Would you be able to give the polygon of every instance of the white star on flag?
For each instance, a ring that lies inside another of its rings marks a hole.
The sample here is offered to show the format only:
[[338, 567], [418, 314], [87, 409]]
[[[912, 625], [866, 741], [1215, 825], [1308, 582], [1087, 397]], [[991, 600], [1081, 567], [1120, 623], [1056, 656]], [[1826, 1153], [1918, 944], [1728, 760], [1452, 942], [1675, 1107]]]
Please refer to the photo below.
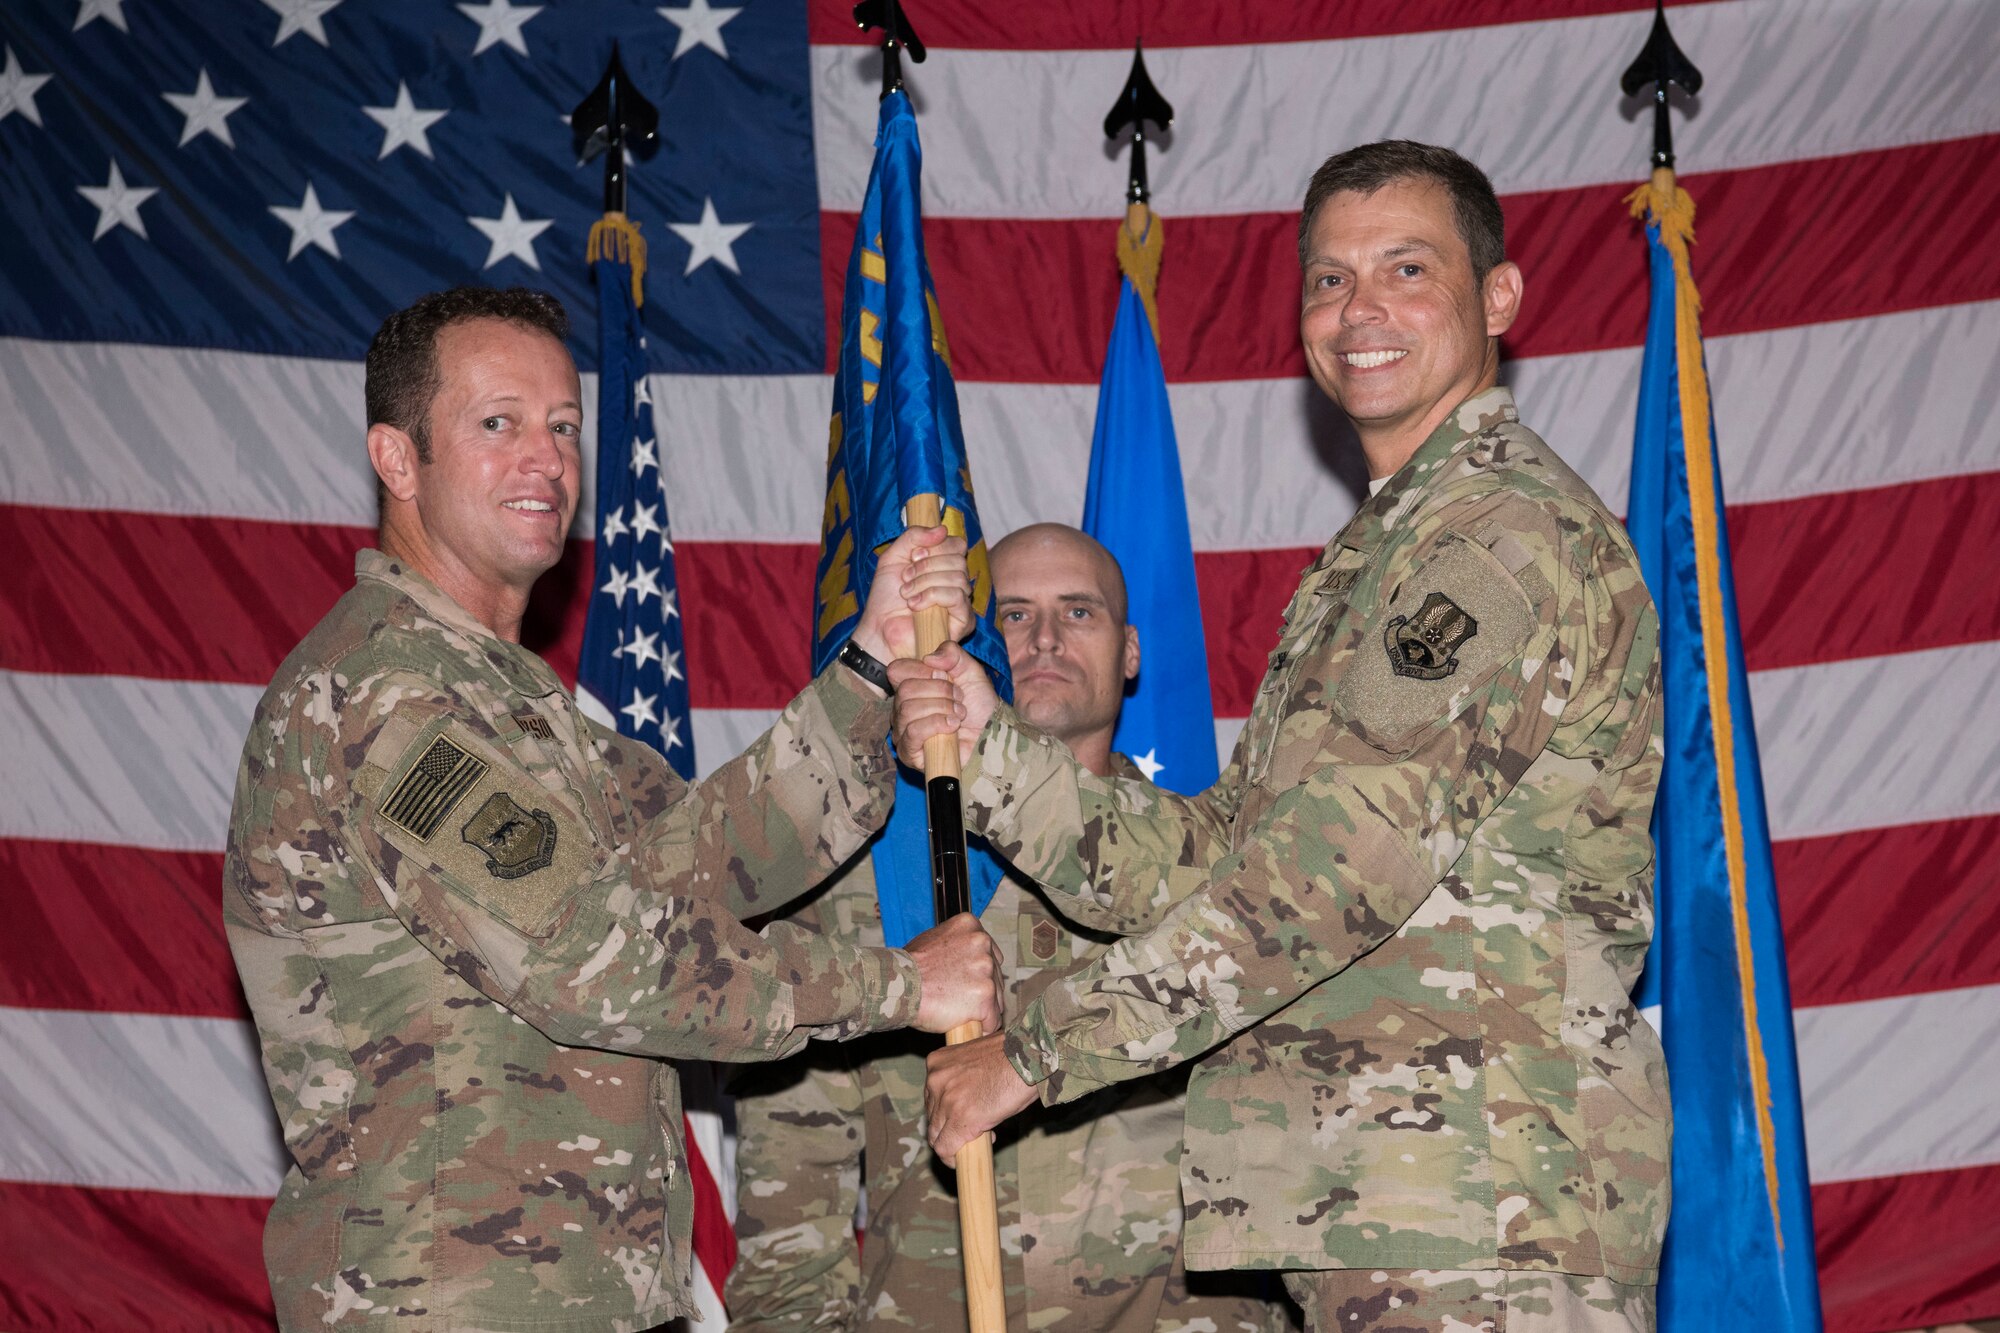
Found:
[[649, 695], [635, 689], [632, 701], [618, 711], [622, 714], [631, 718], [635, 729], [659, 721], [658, 715], [654, 711], [654, 705], [658, 699], [658, 695]]
[[660, 725], [665, 749], [669, 751], [683, 744], [679, 734], [680, 722], [671, 712], [664, 712]]
[[679, 651], [667, 650], [662, 654], [661, 661], [665, 681], [669, 684], [676, 680], [682, 679], [683, 675], [679, 665], [682, 655]]
[[1157, 776], [1164, 768], [1164, 764], [1156, 760], [1156, 747], [1142, 756], [1133, 756], [1132, 761], [1149, 782], [1157, 781]]
[[157, 187], [132, 187], [127, 184], [115, 159], [111, 162], [107, 184], [101, 187], [79, 186], [77, 191], [99, 210], [93, 241], [100, 239], [117, 226], [123, 226], [147, 239], [147, 233], [138, 208], [157, 191]]
[[333, 231], [355, 216], [355, 211], [325, 210], [317, 198], [313, 184], [309, 180], [301, 202], [297, 207], [271, 206], [269, 210], [288, 226], [292, 232], [287, 262], [293, 260], [309, 245], [319, 248], [337, 259], [341, 257]]
[[621, 568], [614, 564], [611, 568], [610, 580], [599, 591], [613, 596], [615, 604], [622, 610], [622, 598], [632, 588], [628, 577]]
[[676, 60], [699, 45], [707, 48], [727, 60], [728, 54], [721, 29], [741, 12], [741, 8], [711, 8], [707, 0], [692, 0], [687, 7], [679, 9], [661, 8], [657, 11], [662, 18], [674, 24], [679, 30], [678, 40], [671, 59]]
[[621, 504], [608, 514], [600, 528], [599, 539], [607, 543], [627, 534], [629, 530], [622, 517], [623, 506]]
[[635, 476], [643, 476], [644, 468], [651, 467], [657, 471], [656, 441], [650, 439], [636, 441], [634, 445], [631, 464], [632, 470]]
[[282, 44], [292, 36], [302, 32], [323, 47], [327, 47], [329, 42], [322, 23], [322, 18], [343, 0], [263, 0], [264, 4], [280, 15], [281, 23], [272, 44], [274, 48]]
[[185, 146], [200, 134], [209, 133], [231, 148], [235, 147], [226, 118], [248, 103], [248, 97], [217, 97], [205, 68], [201, 68], [194, 92], [187, 94], [164, 93], [163, 98], [186, 118], [178, 146]]
[[713, 259], [733, 273], [741, 273], [732, 250], [733, 244], [752, 228], [753, 223], [725, 224], [719, 220], [711, 198], [705, 198], [702, 216], [696, 224], [669, 224], [669, 229], [692, 247], [683, 275], [690, 275], [703, 264]]
[[94, 20], [102, 18], [120, 30], [129, 33], [129, 28], [122, 11], [123, 0], [80, 0], [78, 13], [72, 31], [79, 31]]
[[622, 650], [625, 655], [631, 658], [636, 667], [642, 667], [650, 661], [659, 661], [661, 657], [658, 645], [660, 635], [656, 633], [635, 632], [632, 642]]
[[496, 44], [504, 44], [525, 57], [529, 54], [522, 30], [524, 25], [541, 11], [542, 5], [512, 5], [509, 0], [487, 0], [484, 4], [458, 4], [457, 9], [481, 29], [472, 55], [478, 56]]
[[637, 604], [642, 606], [648, 596], [663, 596], [658, 581], [659, 567], [648, 567], [638, 564], [630, 586], [637, 599]]
[[0, 71], [0, 122], [17, 111], [37, 127], [43, 124], [39, 110], [34, 99], [38, 91], [53, 77], [49, 74], [26, 74], [9, 45], [5, 50], [5, 66]]
[[[647, 377], [641, 376], [634, 383], [634, 406], [650, 406], [653, 402], [650, 391], [649, 381]], [[645, 348], [645, 340], [641, 338], [641, 348]]]
[[640, 505], [635, 502], [635, 511], [631, 526], [636, 539], [642, 540], [648, 536], [658, 534], [663, 531], [657, 519], [657, 505]]
[[509, 192], [504, 197], [502, 213], [496, 218], [468, 217], [468, 221], [486, 236], [490, 243], [489, 253], [482, 268], [490, 268], [502, 259], [512, 256], [539, 272], [540, 265], [533, 246], [534, 239], [552, 225], [552, 220], [523, 219]]
[[408, 145], [427, 158], [434, 157], [427, 138], [427, 130], [448, 113], [446, 109], [422, 109], [415, 107], [406, 83], [400, 80], [395, 103], [388, 107], [362, 107], [361, 110], [384, 129], [384, 140], [377, 160], [384, 159], [397, 148]]
[[667, 619], [673, 618], [679, 615], [677, 603], [677, 590], [669, 589], [662, 592], [662, 609], [661, 614], [662, 624]]

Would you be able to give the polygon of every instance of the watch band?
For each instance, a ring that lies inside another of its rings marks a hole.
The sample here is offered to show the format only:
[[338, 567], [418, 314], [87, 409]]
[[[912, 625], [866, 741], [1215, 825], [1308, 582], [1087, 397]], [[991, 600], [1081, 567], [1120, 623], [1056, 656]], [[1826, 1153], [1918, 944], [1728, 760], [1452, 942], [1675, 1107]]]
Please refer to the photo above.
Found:
[[895, 690], [884, 664], [858, 645], [851, 637], [843, 646], [837, 657], [837, 661], [888, 695], [894, 696]]

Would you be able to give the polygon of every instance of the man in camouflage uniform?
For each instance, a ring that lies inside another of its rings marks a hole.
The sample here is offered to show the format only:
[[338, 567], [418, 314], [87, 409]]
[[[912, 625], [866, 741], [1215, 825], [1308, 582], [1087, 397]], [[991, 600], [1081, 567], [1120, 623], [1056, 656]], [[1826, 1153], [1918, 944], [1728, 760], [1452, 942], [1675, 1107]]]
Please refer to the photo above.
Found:
[[1313, 178], [1301, 220], [1302, 338], [1314, 379], [1352, 419], [1379, 487], [1305, 574], [1235, 755], [1216, 787], [1192, 799], [1095, 777], [1004, 707], [953, 654], [899, 666], [900, 745], [959, 726], [969, 824], [1023, 869], [1063, 892], [1129, 912], [1148, 928], [1051, 988], [1004, 1032], [930, 1058], [930, 1137], [943, 1155], [1037, 1097], [1050, 1104], [1199, 1058], [1189, 1089], [1184, 1168], [1188, 1266], [1280, 1269], [1314, 1329], [1648, 1329], [1668, 1203], [1668, 1105], [1661, 1045], [1629, 1000], [1651, 932], [1649, 819], [1660, 762], [1656, 619], [1625, 532], [1590, 489], [1521, 423], [1497, 377], [1498, 341], [1518, 310], [1522, 276], [1503, 258], [1500, 207], [1482, 173], [1449, 151], [1396, 141], [1336, 155]]
[[[910, 1328], [944, 1333], [967, 1326], [957, 1201], [923, 1141], [924, 1054], [937, 1043], [895, 1033], [744, 1072], [738, 1087], [738, 1260], [727, 1289], [732, 1333]], [[1264, 1333], [1285, 1327], [1282, 1299], [1261, 1275], [1197, 1274], [1192, 1289], [1179, 1259], [1184, 1071], [1169, 1071], [1023, 1120], [997, 1147], [996, 1176], [1010, 1329], [1043, 1333]], [[1124, 578], [1112, 554], [1076, 528], [1043, 523], [1016, 532], [992, 548], [998, 620], [1008, 645], [1019, 711], [1061, 741], [1091, 773], [1145, 785], [1141, 771], [1111, 747], [1126, 684], [1140, 669], [1138, 633], [1127, 622]], [[1005, 957], [1008, 1009], [1017, 1013], [1063, 971], [1102, 952], [1116, 935], [1070, 924], [1026, 878], [1008, 877], [981, 916]], [[872, 864], [864, 855], [794, 918], [848, 939], [879, 945], [883, 935]], [[1063, 903], [1084, 921], [1104, 919], [1094, 903]], [[854, 1236], [857, 1201], [866, 1195], [866, 1245]]]
[[[892, 793], [885, 696], [844, 664], [818, 678], [747, 753], [690, 788], [652, 751], [584, 718], [548, 666], [517, 642], [530, 588], [560, 556], [579, 493], [580, 393], [560, 305], [540, 292], [461, 289], [428, 297], [385, 323], [368, 352], [369, 451], [383, 490], [382, 548], [358, 556], [356, 585], [284, 662], [259, 706], [241, 759], [225, 872], [226, 931], [262, 1038], [265, 1071], [293, 1161], [267, 1224], [265, 1251], [282, 1328], [634, 1330], [689, 1311], [691, 1205], [672, 1056], [752, 1060], [795, 1052], [809, 1039], [998, 1015], [992, 947], [971, 917], [958, 918], [901, 950], [847, 948], [782, 924], [758, 936], [736, 917], [778, 905], [842, 863], [881, 822]], [[879, 657], [914, 648], [911, 606], [942, 606], [961, 632], [971, 621], [961, 545], [932, 529], [888, 547], [856, 643]]]

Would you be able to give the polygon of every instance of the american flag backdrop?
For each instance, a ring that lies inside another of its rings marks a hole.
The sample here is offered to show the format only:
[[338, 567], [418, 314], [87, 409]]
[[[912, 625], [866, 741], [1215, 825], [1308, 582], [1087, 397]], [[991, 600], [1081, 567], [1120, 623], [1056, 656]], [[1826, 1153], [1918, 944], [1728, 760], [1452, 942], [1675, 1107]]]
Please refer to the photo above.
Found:
[[[665, 147], [632, 170], [632, 205], [652, 249], [645, 312], [659, 479], [672, 503], [694, 748], [704, 767], [736, 753], [805, 679], [839, 287], [871, 158], [878, 60], [836, 0], [548, 0], [6, 0], [0, 18], [0, 880], [0, 1328], [185, 1330], [268, 1326], [259, 1232], [283, 1162], [217, 909], [234, 762], [255, 700], [280, 658], [344, 590], [373, 520], [359, 359], [379, 318], [421, 292], [463, 280], [546, 285], [571, 306], [588, 399], [596, 393], [595, 300], [582, 251], [600, 202], [596, 170], [575, 168], [563, 116], [595, 82], [616, 36], [634, 81], [661, 107]], [[1672, 7], [1675, 35], [1709, 80], [1676, 127], [1682, 180], [1700, 204], [1696, 251], [1734, 558], [1790, 960], [1827, 1322], [1852, 1333], [2000, 1312], [2000, 481], [2000, 7], [1985, 0], [1722, 0]], [[1640, 0], [1169, 0], [1030, 5], [911, 0], [931, 59], [907, 70], [925, 145], [925, 232], [989, 534], [1081, 514], [1098, 377], [1119, 289], [1113, 246], [1126, 169], [1098, 131], [1137, 38], [1180, 119], [1151, 155], [1155, 204], [1168, 221], [1159, 329], [1187, 486], [1220, 741], [1241, 725], [1297, 571], [1355, 507], [1359, 456], [1301, 371], [1292, 236], [1303, 181], [1328, 151], [1389, 134], [1455, 145], [1493, 174], [1528, 290], [1505, 370], [1526, 420], [1623, 509], [1646, 308], [1646, 245], [1621, 200], [1645, 175], [1651, 120], [1615, 89], [1652, 19]], [[569, 559], [542, 587], [531, 641], [573, 677], [592, 585], [595, 502], [587, 495]]]

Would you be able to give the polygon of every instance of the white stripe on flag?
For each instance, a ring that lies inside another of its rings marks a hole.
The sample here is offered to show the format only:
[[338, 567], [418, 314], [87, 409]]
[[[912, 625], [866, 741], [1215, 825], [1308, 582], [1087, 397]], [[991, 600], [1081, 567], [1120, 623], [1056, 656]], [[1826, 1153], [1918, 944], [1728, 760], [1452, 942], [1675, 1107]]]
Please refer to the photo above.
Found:
[[8, 1053], [9, 1068], [0, 1082], [0, 1178], [73, 1185], [274, 1198], [289, 1163], [269, 1100], [253, 1027], [237, 1020], [0, 1007], [0, 1049]]
[[[1309, 175], [1327, 155], [1356, 142], [1397, 136], [1450, 145], [1482, 165], [1502, 194], [1626, 181], [1650, 149], [1651, 115], [1627, 115], [1611, 78], [1577, 78], [1576, 71], [1622, 70], [1645, 39], [1651, 15], [1628, 13], [1347, 40], [1148, 49], [1148, 69], [1179, 108], [1169, 149], [1149, 157], [1154, 195], [1171, 216], [1296, 210]], [[1883, 3], [1764, 0], [1677, 7], [1675, 38], [1725, 96], [1712, 96], [1676, 125], [1676, 148], [1686, 169], [1723, 170], [2000, 131], [2000, 101], [1990, 95], [1991, 72], [2000, 60], [2000, 7], [1977, 0], [1889, 0]], [[1101, 119], [1103, 90], [1120, 86], [1131, 59], [1124, 51], [935, 50], [911, 79], [925, 139], [924, 206], [927, 216], [1099, 218], [1124, 186], [1125, 167], [1087, 129]], [[870, 163], [878, 61], [863, 47], [837, 46], [812, 49], [816, 155], [823, 208], [858, 213]]]
[[[374, 485], [362, 452], [360, 366], [199, 350], [41, 342], [0, 339], [0, 490], [11, 503], [372, 526]], [[1993, 469], [1989, 403], [2000, 390], [2000, 302], [1981, 302], [1707, 340], [1728, 499], [1738, 505]], [[656, 404], [671, 445], [661, 458], [680, 540], [812, 542], [819, 532], [830, 379], [809, 376], [653, 376]], [[1355, 494], [1327, 468], [1326, 456], [1354, 456], [1310, 382], [1284, 379], [1176, 384], [1170, 390], [1187, 480], [1192, 534], [1198, 551], [1319, 545], [1353, 512]], [[1038, 520], [1080, 516], [1096, 397], [1095, 385], [961, 384], [960, 399], [990, 537]], [[1528, 421], [1618, 510], [1626, 490], [1641, 352], [1633, 348], [1514, 361], [1504, 369]], [[204, 395], [235, 403], [232, 414], [183, 429], [173, 415]], [[292, 398], [346, 406], [287, 417]], [[585, 496], [576, 531], [587, 532], [593, 502]]]
[[[2000, 812], [2000, 770], [1988, 761], [2000, 749], [2000, 641], [1751, 673], [1773, 836], [1781, 839]], [[212, 851], [223, 845], [232, 794], [230, 776], [259, 691], [253, 686], [0, 671], [0, 726], [16, 740], [0, 783], [0, 836]], [[741, 752], [775, 717], [773, 710], [694, 710], [697, 757], [706, 773]], [[1242, 722], [1218, 721], [1218, 742], [1226, 754]]]
[[1794, 1014], [1812, 1181], [1823, 1182], [2000, 1163], [2000, 1121], [1993, 1113], [1992, 1079], [1979, 1075], [2000, 1043], [2000, 986], [1981, 986], [1797, 1010]]
[[[249, 1025], [232, 1020], [0, 1008], [0, 1048], [13, 1053], [18, 1066], [0, 1085], [0, 1113], [11, 1128], [0, 1140], [0, 1178], [78, 1185], [270, 1197], [286, 1169]], [[2000, 1146], [1984, 1081], [1972, 1075], [1980, 1053], [2000, 1041], [2000, 986], [1984, 986], [1799, 1010], [1795, 1013], [1812, 1177], [1816, 1183], [1888, 1174], [1952, 1169], [2000, 1162]]]

